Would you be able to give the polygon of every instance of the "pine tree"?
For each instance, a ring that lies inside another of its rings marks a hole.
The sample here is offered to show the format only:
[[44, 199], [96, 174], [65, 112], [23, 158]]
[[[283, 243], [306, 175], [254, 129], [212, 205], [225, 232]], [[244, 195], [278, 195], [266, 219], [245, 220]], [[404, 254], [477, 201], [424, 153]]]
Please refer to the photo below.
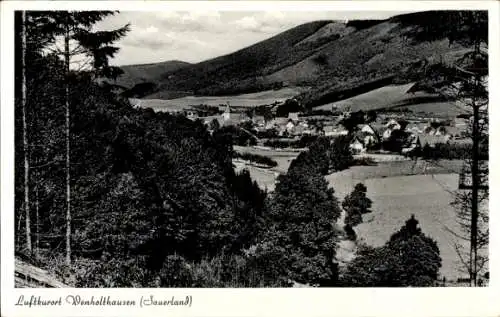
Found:
[[32, 253], [31, 224], [29, 190], [30, 167], [29, 160], [29, 151], [27, 120], [27, 100], [26, 96], [27, 94], [26, 71], [26, 52], [27, 48], [26, 41], [26, 12], [22, 10], [21, 29], [21, 33], [22, 67], [21, 71], [22, 75], [21, 90], [22, 115], [23, 121], [23, 143], [24, 165], [24, 199], [25, 219], [26, 241], [26, 248], [29, 253]]
[[[108, 76], [115, 77], [119, 74], [115, 67], [110, 67], [108, 61], [118, 50], [118, 48], [110, 45], [125, 35], [129, 29], [129, 24], [123, 27], [112, 31], [92, 31], [93, 25], [116, 12], [111, 11], [56, 11], [49, 14], [55, 29], [54, 35], [62, 37], [64, 44], [63, 50], [59, 50], [55, 47], [56, 52], [62, 54], [64, 62], [65, 76], [66, 77], [64, 98], [65, 102], [65, 129], [66, 151], [65, 157], [66, 179], [66, 264], [70, 266], [71, 260], [71, 224], [72, 220], [71, 207], [72, 200], [71, 195], [71, 147], [70, 143], [71, 139], [71, 124], [70, 85], [73, 73], [71, 67], [71, 63], [72, 57], [84, 55], [91, 58], [82, 63], [79, 63], [77, 71], [84, 71], [90, 68], [94, 78], [101, 76]], [[74, 44], [72, 48], [70, 44]]]

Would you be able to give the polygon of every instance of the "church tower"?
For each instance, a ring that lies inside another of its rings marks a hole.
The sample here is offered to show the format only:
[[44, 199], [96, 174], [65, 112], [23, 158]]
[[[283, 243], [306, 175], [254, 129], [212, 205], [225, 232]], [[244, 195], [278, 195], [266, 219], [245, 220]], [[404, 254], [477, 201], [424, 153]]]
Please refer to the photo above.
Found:
[[224, 114], [223, 112], [222, 116], [224, 123], [225, 121], [229, 121], [231, 116], [230, 117], [231, 112], [230, 105], [228, 101], [226, 107]]

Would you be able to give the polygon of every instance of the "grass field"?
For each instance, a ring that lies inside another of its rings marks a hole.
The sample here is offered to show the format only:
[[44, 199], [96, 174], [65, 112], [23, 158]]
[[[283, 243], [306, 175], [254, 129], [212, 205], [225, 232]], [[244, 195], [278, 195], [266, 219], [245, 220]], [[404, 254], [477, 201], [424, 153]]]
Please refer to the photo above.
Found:
[[470, 113], [470, 110], [465, 107], [457, 105], [457, 103], [452, 101], [446, 102], [432, 102], [415, 104], [405, 105], [400, 106], [399, 108], [404, 108], [416, 113], [421, 113], [432, 114], [438, 117], [455, 117], [460, 114], [466, 113]]
[[254, 147], [234, 146], [233, 147], [234, 150], [240, 153], [247, 153], [259, 155], [268, 157], [276, 161], [279, 164], [275, 167], [270, 169], [274, 172], [286, 173], [292, 160], [296, 158], [300, 153], [300, 151], [281, 150], [273, 149], [268, 149]]
[[299, 94], [304, 88], [283, 88], [278, 90], [271, 90], [255, 93], [245, 94], [230, 96], [189, 96], [181, 98], [167, 100], [155, 99], [141, 99], [141, 103], [142, 107], [149, 107], [160, 110], [163, 108], [165, 109], [176, 108], [186, 108], [190, 106], [203, 104], [213, 106], [225, 105], [229, 102], [232, 107], [255, 107], [255, 106], [271, 104], [277, 101], [283, 101]]
[[235, 165], [237, 171], [244, 169], [248, 170], [253, 180], [255, 180], [260, 187], [269, 191], [274, 191], [276, 176], [287, 172], [291, 162], [300, 154], [300, 151], [293, 151], [269, 149], [255, 147], [233, 146], [234, 150], [240, 153], [247, 153], [260, 155], [269, 157], [276, 161], [278, 165], [272, 168], [264, 168], [258, 167], [248, 164], [244, 164], [240, 162], [233, 162]]
[[390, 85], [376, 89], [370, 91], [350, 98], [316, 107], [315, 109], [330, 110], [334, 105], [342, 110], [349, 109], [352, 111], [364, 110], [363, 111], [373, 110], [382, 108], [394, 103], [401, 102], [410, 97], [407, 91], [413, 86], [413, 82], [409, 84], [399, 85]]
[[[355, 228], [358, 235], [359, 240], [374, 246], [381, 246], [389, 239], [390, 235], [400, 229], [412, 213], [417, 218], [424, 233], [434, 239], [438, 244], [442, 261], [441, 275], [451, 281], [468, 275], [461, 270], [460, 260], [455, 249], [455, 242], [467, 248], [463, 241], [459, 241], [446, 228], [459, 232], [455, 211], [451, 204], [454, 198], [453, 194], [458, 188], [458, 174], [461, 169], [463, 162], [458, 160], [443, 160], [436, 162], [420, 161], [396, 161], [379, 163], [375, 166], [354, 166], [346, 170], [328, 175], [326, 179], [335, 191], [335, 195], [341, 203], [347, 194], [351, 192], [356, 184], [360, 182], [367, 186], [367, 195], [373, 202], [372, 208], [373, 212], [364, 216], [364, 222]], [[235, 147], [236, 151], [263, 155], [271, 157], [278, 162], [278, 167], [271, 169], [265, 169], [239, 163], [235, 164], [237, 170], [248, 169], [252, 178], [264, 189], [273, 192], [275, 185], [275, 179], [278, 174], [286, 172], [291, 161], [297, 156], [299, 152], [287, 151], [268, 150], [251, 147]], [[341, 262], [345, 263], [352, 259], [355, 248], [349, 241], [341, 241], [339, 245], [338, 258]], [[339, 224], [344, 220], [341, 216]]]
[[[455, 249], [455, 243], [462, 243], [451, 233], [446, 228], [459, 232], [455, 210], [450, 204], [454, 200], [453, 192], [458, 189], [458, 173], [445, 173], [445, 169], [442, 167], [431, 174], [405, 175], [407, 171], [405, 165], [398, 165], [403, 162], [390, 162], [387, 166], [353, 167], [351, 169], [327, 176], [327, 180], [335, 190], [335, 194], [341, 202], [359, 181], [367, 185], [367, 195], [373, 202], [372, 208], [373, 212], [364, 216], [364, 222], [355, 228], [360, 240], [370, 245], [379, 246], [385, 243], [389, 239], [390, 235], [399, 229], [413, 213], [417, 219], [424, 233], [435, 239], [439, 246], [442, 259], [442, 266], [440, 273], [449, 280], [468, 276], [461, 269], [460, 260]], [[447, 161], [442, 165], [447, 165], [449, 169], [459, 165], [457, 161]]]

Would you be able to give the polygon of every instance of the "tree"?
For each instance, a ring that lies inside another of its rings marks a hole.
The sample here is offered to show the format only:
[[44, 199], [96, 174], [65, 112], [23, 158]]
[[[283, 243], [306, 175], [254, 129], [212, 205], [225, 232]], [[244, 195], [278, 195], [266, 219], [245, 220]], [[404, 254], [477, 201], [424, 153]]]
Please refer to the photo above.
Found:
[[[106, 17], [115, 13], [111, 11], [87, 11], [83, 12], [57, 11], [50, 14], [54, 20], [55, 31], [54, 36], [61, 35], [64, 42], [64, 49], [61, 51], [56, 48], [56, 53], [62, 53], [66, 76], [64, 101], [65, 99], [66, 137], [66, 236], [66, 262], [69, 266], [71, 262], [71, 176], [70, 141], [71, 137], [70, 104], [70, 83], [72, 72], [70, 68], [71, 62], [71, 58], [83, 54], [92, 58], [78, 65], [80, 71], [86, 69], [92, 62], [92, 67], [95, 78], [102, 75], [116, 77], [117, 73], [116, 68], [108, 66], [108, 59], [114, 56], [119, 49], [110, 45], [125, 35], [129, 29], [128, 25], [113, 31], [102, 31], [92, 32], [92, 26]], [[70, 42], [76, 42], [76, 47], [70, 50]]]
[[29, 194], [30, 196], [29, 185], [30, 169], [28, 148], [29, 146], [28, 140], [27, 115], [27, 100], [26, 96], [27, 92], [26, 73], [26, 52], [27, 48], [26, 41], [26, 12], [22, 10], [21, 31], [21, 44], [22, 66], [21, 75], [22, 79], [21, 88], [21, 100], [23, 127], [23, 145], [24, 167], [24, 198], [25, 220], [26, 242], [26, 248], [28, 252], [32, 253], [31, 228], [30, 203]]
[[350, 143], [350, 137], [346, 136], [338, 136], [332, 142], [328, 153], [330, 166], [329, 165], [329, 170], [333, 172], [340, 171], [349, 168], [353, 163], [353, 158], [351, 150], [349, 147]]
[[[457, 238], [469, 242], [470, 246], [469, 251], [465, 252], [455, 243], [457, 251], [470, 276], [470, 285], [476, 285], [478, 272], [487, 259], [481, 257], [478, 252], [481, 248], [487, 246], [481, 241], [487, 231], [480, 227], [481, 222], [488, 221], [488, 210], [480, 209], [481, 196], [487, 197], [487, 190], [480, 194], [479, 188], [484, 186], [484, 179], [482, 175], [488, 174], [487, 164], [481, 167], [479, 149], [488, 143], [487, 130], [488, 122], [487, 109], [489, 100], [487, 84], [488, 66], [488, 11], [453, 11], [446, 14], [438, 12], [434, 13], [435, 18], [432, 24], [420, 29], [415, 29], [416, 34], [410, 36], [417, 38], [428, 38], [439, 39], [446, 38], [451, 42], [456, 42], [473, 49], [468, 51], [459, 59], [455, 62], [451, 70], [446, 68], [445, 74], [438, 73], [439, 80], [435, 80], [438, 93], [446, 97], [456, 99], [462, 105], [473, 118], [469, 136], [472, 140], [472, 159], [466, 161], [465, 165], [470, 167], [471, 181], [470, 194], [458, 193], [454, 204], [457, 208], [457, 220], [460, 224], [463, 232], [455, 232], [449, 229]], [[470, 235], [465, 238], [464, 233]]]
[[265, 232], [263, 241], [275, 246], [275, 250], [282, 250], [281, 262], [276, 264], [283, 266], [287, 276], [290, 280], [311, 285], [326, 286], [336, 285], [338, 272], [337, 266], [334, 262], [337, 231], [333, 224], [340, 215], [340, 209], [331, 189], [324, 178], [314, 166], [303, 164], [289, 169], [288, 173], [279, 177], [275, 193], [268, 206], [268, 215], [269, 227]]
[[410, 135], [410, 133], [405, 131], [402, 129], [397, 129], [392, 131], [390, 136], [389, 139], [383, 142], [383, 146], [384, 150], [401, 153], [400, 152], [402, 151], [403, 147], [407, 142]]
[[220, 127], [219, 121], [218, 120], [214, 118], [210, 123], [210, 130], [215, 131], [219, 129]]
[[359, 111], [350, 113], [347, 117], [342, 119], [340, 123], [342, 125], [346, 128], [349, 133], [350, 134], [351, 134], [358, 130], [358, 125], [361, 124], [365, 123], [365, 113], [361, 110]]
[[377, 248], [363, 246], [359, 249], [355, 258], [347, 267], [345, 273], [341, 276], [342, 285], [349, 287], [380, 287], [411, 286], [415, 287], [434, 286], [438, 277], [439, 268], [441, 267], [441, 259], [436, 242], [423, 234], [418, 226], [418, 222], [413, 215], [400, 230], [392, 235], [386, 244]]
[[352, 228], [363, 222], [362, 215], [371, 212], [370, 207], [371, 209], [372, 201], [366, 197], [366, 193], [367, 189], [365, 185], [361, 183], [358, 183], [350, 194], [346, 196], [342, 204], [342, 206], [346, 213], [345, 222], [344, 220], [345, 225]]

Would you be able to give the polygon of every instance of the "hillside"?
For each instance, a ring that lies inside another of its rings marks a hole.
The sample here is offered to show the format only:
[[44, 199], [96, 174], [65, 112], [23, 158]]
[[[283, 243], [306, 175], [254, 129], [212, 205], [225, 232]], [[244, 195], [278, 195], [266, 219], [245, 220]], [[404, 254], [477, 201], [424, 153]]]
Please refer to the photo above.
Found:
[[117, 84], [129, 88], [131, 88], [137, 84], [147, 82], [155, 82], [161, 79], [162, 75], [165, 73], [175, 71], [183, 67], [187, 66], [192, 64], [186, 62], [180, 61], [165, 61], [165, 62], [145, 64], [129, 65], [119, 67], [125, 72], [117, 79]]
[[397, 16], [384, 20], [351, 21], [347, 23], [335, 21], [317, 21], [301, 25], [286, 31], [266, 40], [233, 53], [196, 64], [188, 65], [179, 69], [164, 72], [155, 83], [154, 92], [140, 97], [163, 99], [171, 99], [171, 92], [181, 92], [185, 94], [212, 96], [230, 95], [255, 92], [284, 87], [313, 87], [309, 90], [298, 97], [306, 106], [313, 107], [348, 98], [375, 89], [392, 84], [403, 84], [418, 81], [427, 67], [436, 63], [449, 63], [455, 61], [467, 47], [458, 39], [452, 43], [447, 39], [445, 30], [436, 32], [430, 36], [424, 34], [423, 30], [442, 28], [443, 21], [454, 20], [458, 11], [434, 12], [430, 11]]

